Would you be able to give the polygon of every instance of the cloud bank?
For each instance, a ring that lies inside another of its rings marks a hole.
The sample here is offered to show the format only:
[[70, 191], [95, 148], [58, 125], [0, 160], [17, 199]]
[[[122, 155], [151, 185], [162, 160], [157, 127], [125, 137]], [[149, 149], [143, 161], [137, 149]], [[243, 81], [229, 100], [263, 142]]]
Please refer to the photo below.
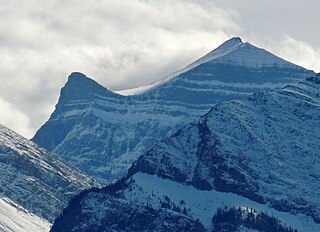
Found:
[[281, 41], [278, 45], [274, 45], [274, 50], [276, 50], [279, 55], [283, 57], [287, 57], [290, 61], [298, 64], [308, 69], [320, 72], [320, 48], [318, 49], [314, 48], [310, 45], [304, 42], [296, 40], [290, 36], [286, 35]]
[[28, 116], [18, 110], [13, 106], [9, 103], [0, 98], [0, 118], [1, 124], [5, 125], [11, 129], [17, 131], [18, 131], [22, 134], [31, 134], [33, 130], [29, 127], [29, 120]]

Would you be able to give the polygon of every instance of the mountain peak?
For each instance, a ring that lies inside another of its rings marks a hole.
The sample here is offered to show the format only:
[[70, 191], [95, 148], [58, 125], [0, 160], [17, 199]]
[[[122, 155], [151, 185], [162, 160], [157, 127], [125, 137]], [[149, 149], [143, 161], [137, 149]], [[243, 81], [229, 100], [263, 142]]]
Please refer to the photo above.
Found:
[[230, 65], [237, 67], [248, 68], [270, 68], [274, 67], [281, 68], [292, 68], [296, 69], [303, 70], [303, 68], [287, 61], [269, 52], [264, 49], [257, 47], [248, 42], [243, 42], [240, 37], [232, 37], [213, 50], [184, 68], [169, 75], [161, 80], [148, 85], [136, 88], [119, 91], [115, 92], [122, 95], [135, 95], [142, 94], [156, 88], [177, 77], [199, 66], [206, 65], [205, 69], [209, 70], [213, 63], [215, 64]]
[[67, 83], [77, 84], [86, 83], [84, 82], [89, 82], [94, 81], [88, 77], [84, 74], [79, 72], [73, 72], [68, 76], [68, 80]]
[[256, 46], [248, 42], [243, 42], [240, 37], [233, 37], [225, 42], [215, 49], [193, 63], [186, 67], [189, 70], [202, 64], [212, 62], [226, 64], [230, 64], [238, 66], [255, 68], [268, 67], [285, 67], [289, 68], [294, 66], [299, 67], [275, 55], [270, 52]]
[[228, 40], [223, 43], [216, 49], [215, 50], [226, 48], [231, 48], [235, 46], [238, 46], [244, 44], [244, 43], [240, 37], [232, 37], [232, 38]]
[[88, 77], [84, 74], [79, 72], [72, 72], [69, 76], [67, 81], [65, 85], [61, 90], [61, 95], [60, 99], [67, 100], [75, 100], [86, 99], [91, 98], [98, 94], [104, 96], [109, 95], [107, 96], [114, 95], [114, 93], [101, 85], [94, 80]]
[[204, 56], [197, 60], [191, 64], [187, 66], [187, 69], [190, 69], [213, 60], [215, 60], [228, 54], [232, 52], [245, 45], [245, 43], [243, 43], [240, 37], [234, 37], [228, 40], [223, 43], [218, 47]]
[[86, 75], [80, 72], [73, 72], [69, 75], [69, 78], [86, 77]]
[[234, 42], [243, 43], [241, 38], [239, 37], [232, 37], [232, 38], [226, 41], [225, 43], [229, 42], [234, 41]]

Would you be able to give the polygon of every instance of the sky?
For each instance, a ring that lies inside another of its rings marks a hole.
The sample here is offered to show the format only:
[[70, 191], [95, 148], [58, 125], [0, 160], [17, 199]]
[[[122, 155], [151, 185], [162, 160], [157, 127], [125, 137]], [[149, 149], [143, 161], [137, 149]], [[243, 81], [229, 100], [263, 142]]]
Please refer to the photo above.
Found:
[[74, 71], [79, 71], [94, 79], [110, 90], [121, 90], [148, 84], [161, 79], [171, 73], [180, 69], [209, 52], [231, 37], [240, 36], [243, 40], [264, 48], [285, 59], [312, 70], [320, 71], [320, 13], [320, 0], [240, 0], [97, 0], [93, 1], [75, 0], [10, 0], [0, 0], [0, 123], [31, 139], [36, 131], [49, 117], [53, 111], [61, 89], [65, 83], [69, 74]]

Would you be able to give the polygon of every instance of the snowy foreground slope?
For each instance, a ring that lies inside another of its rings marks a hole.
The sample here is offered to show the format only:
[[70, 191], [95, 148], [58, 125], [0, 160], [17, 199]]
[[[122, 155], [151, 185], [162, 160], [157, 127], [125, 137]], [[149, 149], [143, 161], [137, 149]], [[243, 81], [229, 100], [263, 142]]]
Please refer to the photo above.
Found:
[[[198, 122], [187, 125], [141, 156], [130, 168], [127, 177], [104, 189], [95, 189], [83, 192], [72, 201], [53, 225], [52, 231], [61, 231], [62, 226], [68, 231], [80, 231], [84, 229], [92, 231], [136, 231], [166, 231], [166, 226], [179, 229], [175, 231], [197, 231], [193, 229], [180, 229], [177, 221], [172, 219], [177, 216], [186, 223], [200, 223], [203, 228], [197, 224], [198, 231], [221, 231], [221, 226], [228, 226], [228, 231], [262, 231], [255, 223], [253, 227], [241, 225], [234, 227], [235, 220], [220, 224], [216, 223], [218, 209], [234, 207], [240, 208], [242, 215], [252, 213], [254, 219], [260, 214], [265, 213], [278, 219], [280, 224], [286, 226], [287, 230], [273, 230], [277, 231], [290, 231], [289, 226], [299, 231], [312, 232], [320, 231], [320, 155], [320, 75], [315, 75], [297, 84], [288, 86], [281, 91], [257, 93], [242, 101], [236, 100], [214, 105], [210, 112], [202, 116]], [[153, 211], [164, 210], [168, 214], [162, 219], [160, 213], [156, 219], [150, 216]], [[149, 229], [148, 225], [157, 220], [158, 229]], [[135, 219], [128, 222], [121, 217]], [[265, 224], [269, 228], [275, 223]]]
[[208, 54], [182, 70], [173, 74], [157, 83], [139, 89], [137, 95], [137, 90], [124, 91], [120, 93], [132, 95], [124, 96], [110, 91], [84, 75], [80, 73], [72, 73], [69, 77], [68, 81], [61, 91], [60, 97], [55, 110], [48, 121], [39, 129], [33, 139], [39, 145], [61, 156], [75, 166], [100, 181], [110, 182], [124, 175], [129, 166], [142, 154], [163, 138], [176, 130], [184, 124], [205, 113], [211, 108], [214, 103], [235, 99], [244, 99], [254, 92], [281, 88], [291, 83], [295, 83], [314, 73], [290, 63], [264, 50], [247, 43], [243, 43], [239, 38], [232, 38]]
[[0, 231], [3, 232], [46, 232], [50, 230], [50, 225], [47, 221], [29, 213], [24, 209], [22, 207], [18, 206], [9, 200], [5, 198], [0, 198]]
[[[1, 125], [0, 126], [0, 168], [1, 172], [0, 179], [0, 196], [6, 198], [25, 209], [29, 212], [40, 217], [52, 222], [53, 220], [67, 204], [71, 197], [83, 190], [97, 185], [96, 183], [90, 178], [65, 164], [56, 157], [32, 142]], [[11, 217], [4, 211], [2, 211], [0, 218]], [[20, 223], [18, 220], [14, 223]]]

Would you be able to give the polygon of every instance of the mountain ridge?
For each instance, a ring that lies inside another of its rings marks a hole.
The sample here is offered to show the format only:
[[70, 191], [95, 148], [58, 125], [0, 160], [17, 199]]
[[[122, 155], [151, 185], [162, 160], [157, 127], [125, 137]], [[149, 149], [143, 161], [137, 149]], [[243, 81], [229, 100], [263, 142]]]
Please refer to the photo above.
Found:
[[[228, 225], [215, 224], [214, 217], [220, 209], [226, 210], [231, 207], [256, 215], [272, 215], [284, 226], [280, 231], [296, 231], [317, 232], [320, 227], [319, 188], [320, 178], [318, 168], [320, 164], [319, 149], [320, 136], [319, 132], [320, 98], [320, 75], [317, 74], [301, 82], [286, 87], [278, 91], [256, 93], [246, 100], [236, 100], [215, 104], [209, 112], [201, 116], [199, 120], [188, 124], [159, 143], [143, 155], [131, 166], [126, 177], [100, 190], [89, 190], [80, 194], [77, 203], [69, 205], [62, 215], [55, 222], [52, 231], [60, 231], [59, 226], [66, 224], [76, 231], [83, 226], [89, 229], [94, 229], [95, 225], [110, 222], [117, 215], [127, 215], [130, 210], [119, 207], [116, 213], [110, 206], [105, 207], [104, 216], [99, 218], [99, 211], [91, 210], [90, 214], [73, 210], [74, 208], [100, 205], [110, 201], [110, 197], [120, 204], [130, 201], [134, 210], [138, 204], [147, 217], [144, 207], [150, 207], [156, 210], [166, 209], [172, 214], [177, 213], [202, 224], [205, 231], [219, 231], [218, 226], [230, 226], [229, 231], [250, 231], [254, 227], [239, 227], [230, 220]], [[124, 228], [116, 221], [111, 227], [106, 226], [103, 231], [119, 230], [124, 231], [132, 229], [130, 223]], [[260, 228], [270, 228], [265, 220], [264, 227], [257, 227], [255, 231], [266, 231]], [[79, 218], [83, 219], [74, 228], [71, 224]], [[272, 227], [275, 221], [271, 219]], [[238, 217], [243, 218], [242, 214]]]
[[0, 165], [2, 174], [0, 177], [0, 195], [6, 197], [16, 204], [21, 206], [33, 214], [52, 222], [55, 217], [60, 213], [61, 208], [65, 206], [70, 198], [84, 189], [100, 185], [90, 178], [77, 170], [68, 166], [59, 158], [52, 154], [25, 138], [0, 124]]
[[[278, 89], [292, 83], [296, 83], [314, 73], [285, 61], [285, 65], [259, 67], [245, 66], [241, 64], [218, 59], [219, 62], [205, 62], [172, 78], [164, 79], [161, 84], [142, 94], [127, 96], [123, 96], [112, 92], [87, 78], [79, 79], [88, 82], [84, 87], [80, 86], [73, 91], [68, 90], [70, 82], [63, 88], [56, 108], [48, 120], [37, 132], [32, 140], [41, 146], [60, 155], [73, 165], [100, 181], [108, 183], [124, 175], [125, 171], [138, 156], [148, 150], [155, 143], [179, 128], [184, 123], [205, 113], [216, 103], [236, 99], [241, 100], [246, 98], [253, 92]], [[258, 61], [271, 61], [268, 57], [272, 56], [276, 62], [280, 59], [258, 48], [254, 48], [254, 52], [249, 52], [246, 61], [256, 60], [256, 52], [262, 57]], [[228, 54], [231, 55], [242, 49], [242, 43], [236, 38], [222, 45], [227, 46], [230, 42], [235, 47], [241, 47]], [[94, 87], [85, 92], [85, 91], [89, 86]], [[70, 77], [71, 81], [76, 78]]]

